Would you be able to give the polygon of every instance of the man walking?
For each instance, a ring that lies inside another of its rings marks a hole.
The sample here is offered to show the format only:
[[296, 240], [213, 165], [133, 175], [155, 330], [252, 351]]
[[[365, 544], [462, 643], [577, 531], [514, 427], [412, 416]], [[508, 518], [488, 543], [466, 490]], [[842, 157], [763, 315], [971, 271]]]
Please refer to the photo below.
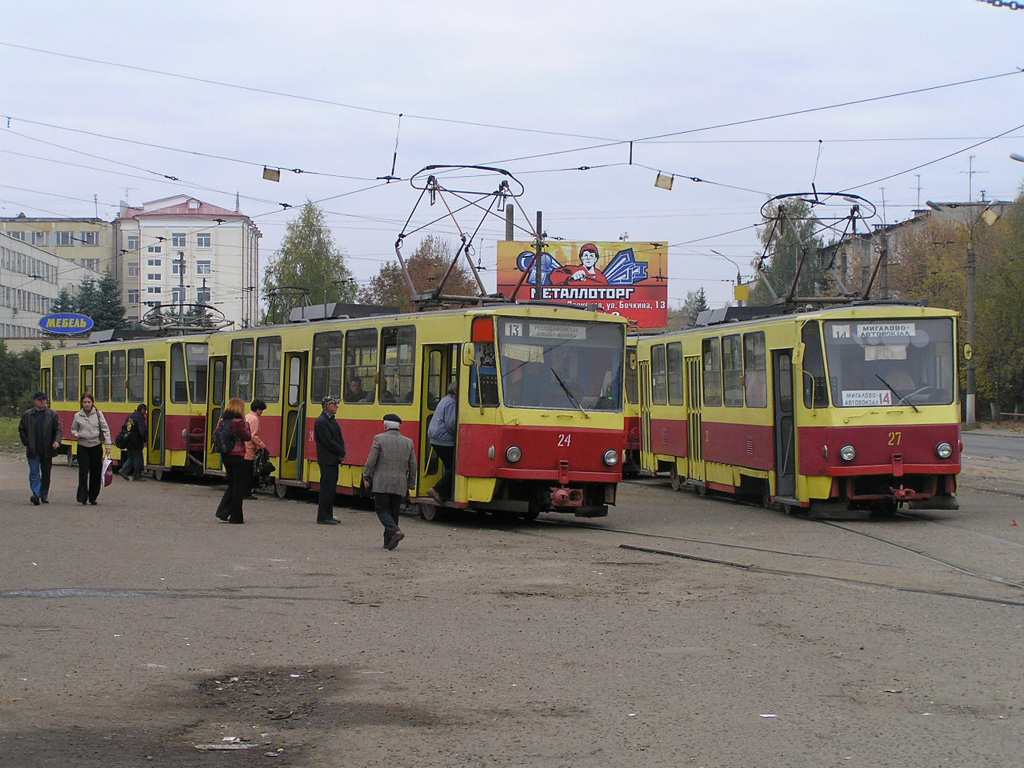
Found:
[[384, 548], [392, 551], [405, 536], [399, 527], [400, 506], [409, 491], [415, 487], [417, 463], [415, 457], [413, 441], [400, 433], [401, 418], [394, 414], [387, 414], [383, 417], [384, 431], [374, 437], [363, 473], [364, 488], [373, 492], [376, 513], [384, 528]]
[[140, 403], [132, 414], [128, 416], [129, 425], [126, 436], [126, 448], [127, 458], [119, 470], [119, 474], [127, 480], [141, 481], [145, 463], [144, 451], [148, 441], [148, 426], [147, 422], [148, 406], [144, 403]]
[[346, 455], [345, 445], [341, 430], [336, 419], [339, 401], [336, 397], [327, 396], [322, 399], [323, 413], [315, 420], [314, 435], [317, 452], [317, 460], [320, 470], [320, 482], [318, 502], [317, 523], [327, 525], [337, 525], [340, 521], [333, 517], [333, 509], [339, 473], [339, 465]]
[[51, 477], [52, 459], [61, 445], [62, 433], [62, 425], [58, 414], [48, 407], [48, 398], [45, 392], [39, 391], [34, 396], [34, 406], [24, 413], [19, 424], [19, 435], [22, 442], [26, 447], [26, 455], [29, 466], [29, 481], [32, 494], [30, 500], [33, 505], [47, 503]]

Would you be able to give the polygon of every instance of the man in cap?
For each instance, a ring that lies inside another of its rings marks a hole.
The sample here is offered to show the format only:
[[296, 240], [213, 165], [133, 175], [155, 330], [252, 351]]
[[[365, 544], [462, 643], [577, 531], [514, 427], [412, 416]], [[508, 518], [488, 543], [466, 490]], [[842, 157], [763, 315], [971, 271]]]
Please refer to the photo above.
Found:
[[323, 411], [316, 420], [314, 428], [314, 435], [317, 452], [317, 460], [320, 470], [320, 482], [318, 502], [317, 523], [327, 525], [337, 525], [340, 521], [333, 517], [333, 510], [339, 473], [339, 465], [346, 455], [346, 449], [341, 430], [336, 418], [339, 402], [338, 398], [328, 395], [322, 399]]
[[34, 396], [34, 406], [24, 413], [19, 424], [19, 435], [22, 442], [26, 447], [26, 454], [29, 466], [30, 500], [33, 505], [47, 503], [51, 476], [52, 460], [61, 446], [62, 426], [58, 413], [48, 407], [48, 398], [45, 392], [39, 391]]
[[384, 548], [392, 551], [405, 536], [399, 527], [400, 507], [408, 492], [415, 487], [417, 470], [413, 440], [400, 434], [402, 420], [397, 414], [389, 413], [383, 417], [384, 432], [375, 435], [363, 473], [364, 487], [373, 493], [376, 514], [384, 527]]

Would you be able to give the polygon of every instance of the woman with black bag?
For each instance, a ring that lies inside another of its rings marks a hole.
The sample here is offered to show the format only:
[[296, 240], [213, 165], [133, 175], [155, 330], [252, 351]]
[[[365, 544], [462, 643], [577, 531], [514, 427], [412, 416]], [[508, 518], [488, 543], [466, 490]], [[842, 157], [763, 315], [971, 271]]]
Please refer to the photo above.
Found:
[[[246, 443], [252, 439], [248, 424], [243, 415], [244, 401], [237, 397], [231, 399], [223, 411], [221, 421], [230, 437], [231, 449], [221, 453], [228, 484], [216, 511], [216, 517], [224, 521], [235, 524], [244, 524], [243, 509], [243, 502], [251, 486], [251, 464], [245, 461]], [[219, 435], [215, 435], [215, 446], [218, 441]]]

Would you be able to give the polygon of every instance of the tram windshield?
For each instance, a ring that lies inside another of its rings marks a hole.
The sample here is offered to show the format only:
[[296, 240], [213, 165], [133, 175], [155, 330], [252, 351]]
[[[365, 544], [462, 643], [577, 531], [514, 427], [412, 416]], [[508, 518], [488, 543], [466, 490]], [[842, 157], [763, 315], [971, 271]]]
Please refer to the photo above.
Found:
[[955, 351], [953, 321], [949, 318], [916, 318], [828, 321], [824, 323], [824, 342], [833, 406], [840, 407], [905, 406], [949, 404], [953, 402], [956, 389]]
[[498, 318], [498, 349], [503, 401], [506, 406], [571, 410], [621, 410], [623, 385], [624, 329], [619, 325], [573, 321], [535, 320], [524, 318]]

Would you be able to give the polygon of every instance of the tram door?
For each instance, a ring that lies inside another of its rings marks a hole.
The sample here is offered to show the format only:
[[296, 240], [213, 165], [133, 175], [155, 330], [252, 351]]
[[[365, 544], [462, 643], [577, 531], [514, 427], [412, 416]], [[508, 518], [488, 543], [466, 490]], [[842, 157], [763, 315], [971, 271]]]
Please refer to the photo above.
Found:
[[208, 378], [208, 400], [205, 454], [205, 466], [207, 471], [222, 472], [221, 456], [213, 450], [212, 439], [225, 405], [227, 357], [221, 355], [209, 357]]
[[781, 497], [793, 497], [796, 491], [795, 444], [795, 425], [793, 401], [792, 349], [772, 351], [773, 388], [776, 482], [775, 495]]
[[87, 392], [94, 392], [94, 379], [93, 366], [89, 365], [83, 365], [80, 370], [81, 380], [81, 391], [83, 394]]
[[149, 428], [148, 465], [155, 467], [164, 467], [166, 463], [166, 392], [167, 388], [166, 379], [166, 361], [153, 361], [148, 364], [148, 420]]
[[650, 360], [638, 360], [638, 377], [640, 424], [640, 468], [645, 471], [657, 472], [657, 462], [654, 458], [652, 450], [651, 427]]
[[431, 447], [427, 435], [429, 424], [439, 401], [445, 395], [450, 382], [455, 377], [458, 370], [458, 344], [425, 345], [422, 358], [423, 371], [421, 377], [419, 454], [418, 495], [425, 496], [426, 490], [434, 485], [441, 476], [443, 468], [440, 459]]
[[704, 482], [706, 475], [706, 467], [703, 457], [703, 431], [701, 413], [702, 389], [701, 360], [700, 356], [685, 356], [684, 365], [686, 376], [685, 384], [686, 390], [685, 395], [687, 427], [687, 444], [688, 466], [687, 477], [697, 481]]
[[306, 375], [308, 352], [286, 352], [285, 357], [285, 398], [282, 413], [282, 419], [279, 478], [282, 480], [301, 481], [303, 472], [303, 448], [305, 444], [306, 394]]

